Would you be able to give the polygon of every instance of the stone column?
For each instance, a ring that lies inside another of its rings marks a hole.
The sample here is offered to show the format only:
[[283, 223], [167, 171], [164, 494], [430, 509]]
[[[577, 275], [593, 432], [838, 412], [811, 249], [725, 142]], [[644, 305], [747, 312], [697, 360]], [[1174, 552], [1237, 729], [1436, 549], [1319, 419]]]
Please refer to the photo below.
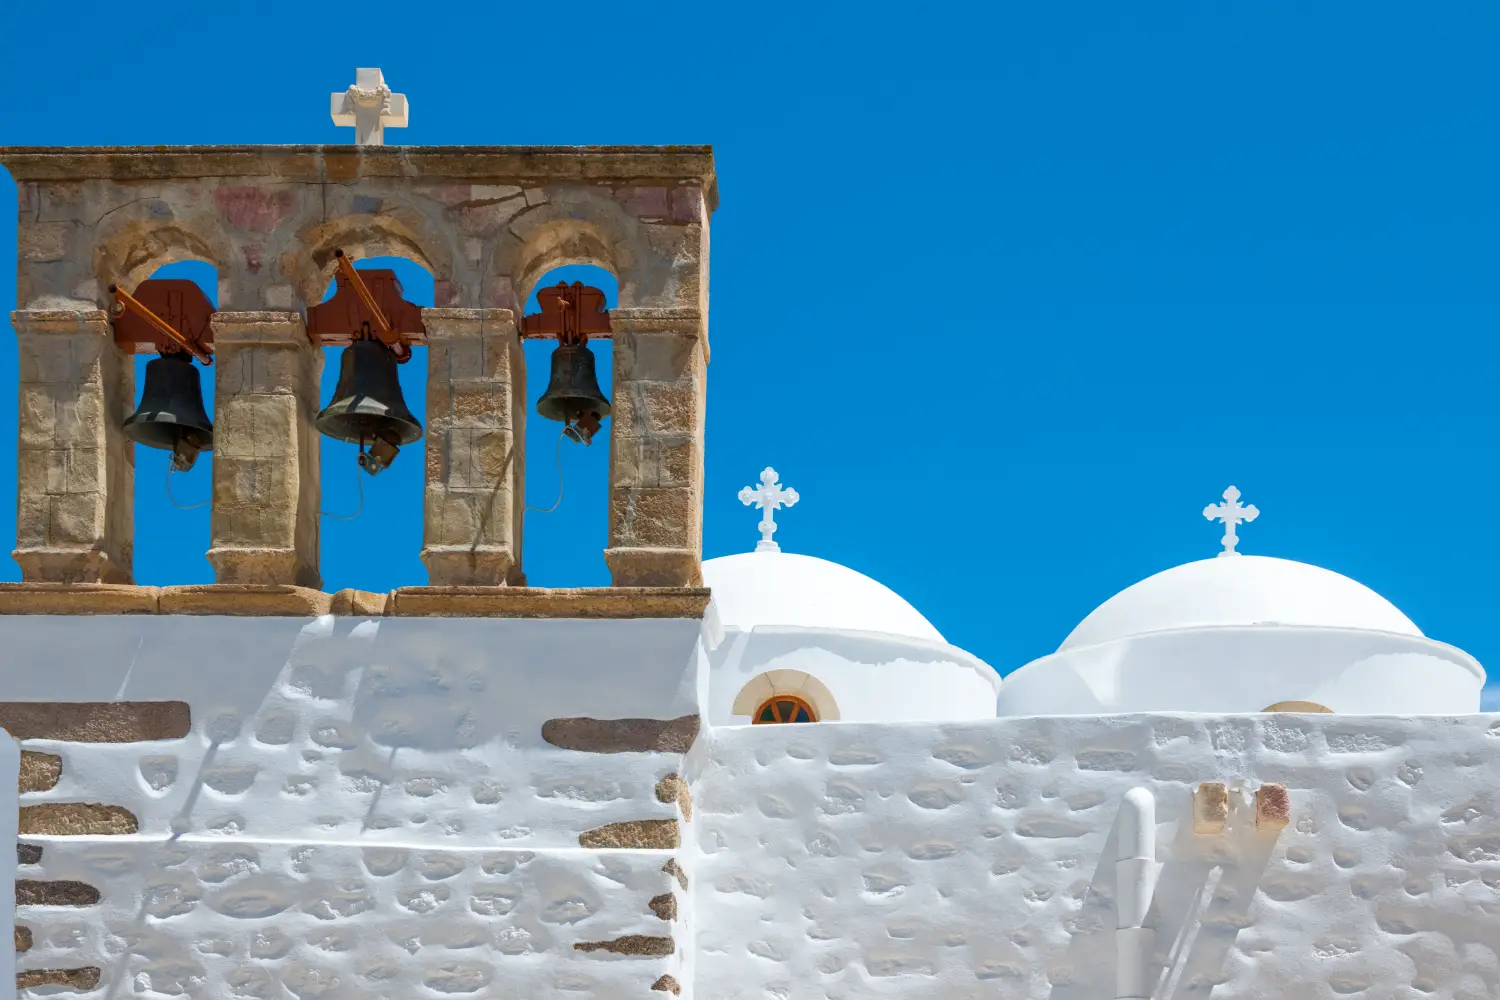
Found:
[[20, 310], [11, 314], [17, 332], [19, 389], [17, 547], [13, 555], [26, 581], [76, 583], [132, 583], [134, 449], [120, 428], [134, 409], [134, 359], [116, 348], [106, 314], [99, 310], [77, 311]]
[[609, 517], [609, 548], [604, 552], [614, 586], [701, 586], [703, 459], [706, 365], [701, 317], [697, 309], [616, 309], [611, 315], [614, 335]]
[[421, 554], [432, 586], [476, 586], [525, 585], [521, 569], [521, 512], [524, 501], [524, 454], [526, 386], [525, 362], [513, 312], [507, 309], [426, 308], [421, 311], [428, 338], [427, 439], [424, 501], [424, 546]]
[[213, 318], [215, 354], [215, 394], [211, 547], [207, 553], [219, 583], [296, 585], [316, 589], [322, 587], [319, 569], [320, 441], [312, 422], [318, 411], [323, 351], [309, 341], [301, 314], [293, 312], [217, 312]]

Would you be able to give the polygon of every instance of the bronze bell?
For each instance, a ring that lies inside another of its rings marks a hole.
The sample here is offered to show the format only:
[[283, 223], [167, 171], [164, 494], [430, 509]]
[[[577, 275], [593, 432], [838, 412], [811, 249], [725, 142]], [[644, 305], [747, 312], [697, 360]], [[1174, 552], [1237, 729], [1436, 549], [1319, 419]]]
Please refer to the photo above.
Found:
[[416, 441], [422, 437], [422, 427], [406, 406], [399, 383], [396, 357], [392, 350], [376, 339], [358, 339], [342, 353], [340, 376], [331, 403], [318, 414], [315, 424], [321, 434], [360, 445], [359, 466], [373, 477], [393, 461], [400, 447]]
[[564, 432], [572, 441], [588, 445], [600, 426], [600, 421], [611, 414], [611, 408], [598, 383], [594, 353], [584, 344], [560, 343], [552, 354], [550, 384], [537, 403], [537, 412], [544, 418], [565, 423]]
[[172, 451], [171, 467], [183, 473], [192, 468], [199, 452], [212, 450], [213, 426], [205, 411], [199, 376], [188, 354], [174, 352], [164, 354], [148, 362], [145, 369], [145, 380], [139, 407], [123, 424], [123, 432], [130, 440], [149, 447]]

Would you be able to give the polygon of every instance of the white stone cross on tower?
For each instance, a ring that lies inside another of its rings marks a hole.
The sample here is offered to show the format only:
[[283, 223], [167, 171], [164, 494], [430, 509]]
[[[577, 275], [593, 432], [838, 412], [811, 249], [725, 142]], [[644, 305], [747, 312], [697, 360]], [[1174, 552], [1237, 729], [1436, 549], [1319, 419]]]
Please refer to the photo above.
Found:
[[343, 92], [331, 94], [331, 112], [334, 125], [356, 128], [356, 145], [384, 145], [383, 132], [385, 127], [406, 127], [408, 123], [408, 107], [405, 95], [392, 93], [384, 80], [380, 68], [357, 68], [356, 83]]
[[756, 506], [764, 511], [759, 527], [761, 538], [756, 547], [756, 551], [780, 551], [779, 545], [771, 538], [778, 526], [774, 523], [774, 511], [780, 507], [789, 507], [796, 504], [800, 498], [795, 489], [785, 488], [777, 483], [778, 475], [773, 468], [768, 467], [760, 474], [760, 485], [754, 488], [746, 487], [737, 494], [743, 504]]
[[1251, 522], [1258, 517], [1259, 511], [1255, 505], [1240, 505], [1239, 500], [1241, 492], [1232, 485], [1222, 495], [1225, 502], [1207, 506], [1203, 512], [1206, 519], [1224, 522], [1223, 550], [1217, 556], [1224, 557], [1240, 555], [1235, 550], [1238, 540], [1236, 528], [1238, 524]]

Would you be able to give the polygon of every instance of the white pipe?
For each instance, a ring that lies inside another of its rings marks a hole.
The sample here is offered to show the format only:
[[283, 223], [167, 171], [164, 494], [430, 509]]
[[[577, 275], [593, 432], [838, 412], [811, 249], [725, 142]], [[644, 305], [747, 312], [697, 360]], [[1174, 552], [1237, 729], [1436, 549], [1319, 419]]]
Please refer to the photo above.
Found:
[[1125, 795], [1120, 814], [1116, 868], [1117, 953], [1116, 1000], [1149, 1000], [1151, 990], [1148, 977], [1155, 941], [1155, 931], [1144, 926], [1160, 870], [1155, 857], [1155, 801], [1148, 789], [1136, 787]]

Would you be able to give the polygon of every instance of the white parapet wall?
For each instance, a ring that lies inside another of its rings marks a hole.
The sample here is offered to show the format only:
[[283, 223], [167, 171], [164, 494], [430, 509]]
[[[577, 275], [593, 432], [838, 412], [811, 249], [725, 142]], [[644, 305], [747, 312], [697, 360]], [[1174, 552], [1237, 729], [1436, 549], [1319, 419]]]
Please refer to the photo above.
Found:
[[[1256, 715], [1021, 718], [946, 724], [771, 726], [713, 729], [695, 753], [697, 986], [700, 997], [984, 998], [1090, 1000], [1116, 996], [1118, 822], [1127, 792], [1140, 786], [1154, 797], [1159, 874], [1147, 918], [1157, 945], [1146, 972], [1162, 997], [1261, 1000], [1268, 997], [1435, 996], [1480, 1000], [1500, 994], [1500, 716], [1421, 718]], [[1227, 785], [1229, 813], [1221, 834], [1194, 833], [1192, 794], [1205, 781]], [[1289, 816], [1277, 807], [1281, 784], [1289, 796]]]
[[15, 880], [16, 866], [11, 846], [16, 842], [18, 814], [18, 784], [20, 753], [18, 745], [4, 730], [0, 728], [0, 840], [5, 846], [6, 857], [0, 863], [0, 924], [11, 928], [11, 933], [0, 935], [0, 954], [4, 960], [0, 962], [0, 997], [13, 997], [15, 990], [15, 965], [16, 949], [3, 948], [3, 937], [14, 937], [18, 948], [22, 943], [15, 931]]
[[[296, 619], [195, 616], [10, 617], [0, 658], [0, 714], [39, 764], [19, 800], [25, 893], [18, 914], [35, 939], [18, 964], [30, 985], [110, 996], [319, 997], [650, 995], [652, 985], [686, 982], [691, 939], [679, 852], [689, 800], [675, 777], [698, 730], [697, 681], [705, 649], [699, 620]], [[17, 839], [13, 749], [7, 779], [9, 844]]]

